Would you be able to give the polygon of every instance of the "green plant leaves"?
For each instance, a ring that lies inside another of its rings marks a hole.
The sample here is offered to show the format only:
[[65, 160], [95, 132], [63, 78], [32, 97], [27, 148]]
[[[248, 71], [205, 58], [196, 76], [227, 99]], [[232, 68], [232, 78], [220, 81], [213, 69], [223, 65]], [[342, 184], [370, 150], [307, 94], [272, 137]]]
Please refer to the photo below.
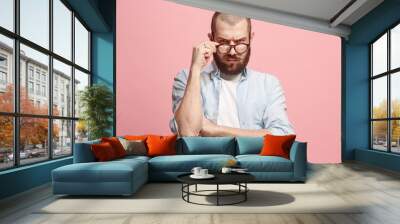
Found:
[[96, 84], [86, 87], [80, 94], [80, 104], [79, 106], [83, 109], [82, 118], [85, 121], [88, 128], [89, 135], [89, 139], [95, 139], [103, 137], [110, 136], [110, 134], [107, 130], [111, 127], [113, 123], [112, 119], [113, 115], [113, 94], [110, 89], [106, 86], [102, 84]]

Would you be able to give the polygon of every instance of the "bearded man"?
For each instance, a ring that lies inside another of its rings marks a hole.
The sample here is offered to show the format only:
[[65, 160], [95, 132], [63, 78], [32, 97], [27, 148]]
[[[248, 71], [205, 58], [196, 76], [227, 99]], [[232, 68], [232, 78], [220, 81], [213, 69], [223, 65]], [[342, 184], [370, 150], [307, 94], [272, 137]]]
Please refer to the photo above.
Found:
[[170, 122], [171, 131], [181, 136], [263, 136], [267, 134], [280, 135], [294, 134], [293, 128], [288, 119], [284, 93], [279, 81], [276, 77], [270, 74], [258, 72], [247, 68], [251, 53], [251, 44], [254, 34], [251, 29], [251, 19], [218, 12], [214, 12], [211, 23], [211, 31], [208, 35], [209, 40], [201, 43], [193, 47], [191, 65], [189, 70], [185, 69], [178, 73], [174, 80], [172, 98], [172, 104], [174, 116]]

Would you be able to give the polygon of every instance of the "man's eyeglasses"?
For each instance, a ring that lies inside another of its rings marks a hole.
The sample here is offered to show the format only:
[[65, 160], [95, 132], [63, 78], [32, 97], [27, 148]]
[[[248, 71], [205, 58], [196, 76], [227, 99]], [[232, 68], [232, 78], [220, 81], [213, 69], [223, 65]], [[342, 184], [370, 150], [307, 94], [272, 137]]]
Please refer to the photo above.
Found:
[[225, 54], [230, 52], [233, 46], [234, 50], [235, 48], [236, 53], [241, 54], [245, 53], [249, 48], [250, 44], [240, 43], [241, 44], [231, 45], [224, 43], [226, 44], [220, 44], [216, 46], [218, 52], [222, 54]]

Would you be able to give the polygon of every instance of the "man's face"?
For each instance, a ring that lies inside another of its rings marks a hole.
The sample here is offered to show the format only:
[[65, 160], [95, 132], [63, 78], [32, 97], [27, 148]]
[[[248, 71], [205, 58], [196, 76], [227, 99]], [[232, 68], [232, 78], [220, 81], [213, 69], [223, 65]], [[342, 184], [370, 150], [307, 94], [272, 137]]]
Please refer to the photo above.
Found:
[[[209, 35], [210, 39], [221, 44], [236, 45], [242, 43], [246, 44], [250, 44], [250, 34], [247, 25], [247, 21], [243, 20], [233, 26], [221, 20], [217, 20], [215, 26], [215, 31], [214, 35]], [[228, 53], [222, 53], [217, 50], [217, 52], [213, 54], [216, 64], [222, 73], [229, 75], [233, 75], [241, 73], [247, 65], [250, 57], [250, 45], [247, 51], [243, 53], [238, 53], [232, 46]]]

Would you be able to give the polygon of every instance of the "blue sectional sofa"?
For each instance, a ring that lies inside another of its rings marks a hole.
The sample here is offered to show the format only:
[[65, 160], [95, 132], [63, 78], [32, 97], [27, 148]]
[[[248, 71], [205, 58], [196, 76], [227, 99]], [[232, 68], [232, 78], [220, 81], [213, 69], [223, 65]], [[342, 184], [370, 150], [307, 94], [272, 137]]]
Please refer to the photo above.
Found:
[[217, 172], [231, 159], [236, 160], [241, 167], [246, 169], [256, 177], [256, 181], [263, 182], [274, 182], [278, 181], [293, 182], [302, 182], [306, 181], [307, 157], [307, 147], [306, 143], [295, 141], [291, 148], [290, 159], [273, 156], [258, 156], [263, 145], [263, 137], [185, 137], [177, 139], [177, 155], [151, 157], [141, 156], [128, 156], [121, 159], [105, 162], [96, 162], [89, 145], [100, 142], [94, 141], [75, 144], [74, 163], [56, 169], [52, 171], [53, 194], [84, 195], [132, 195], [143, 185], [147, 182], [175, 181], [178, 175], [189, 172], [194, 167], [199, 166], [208, 169], [212, 172]]

